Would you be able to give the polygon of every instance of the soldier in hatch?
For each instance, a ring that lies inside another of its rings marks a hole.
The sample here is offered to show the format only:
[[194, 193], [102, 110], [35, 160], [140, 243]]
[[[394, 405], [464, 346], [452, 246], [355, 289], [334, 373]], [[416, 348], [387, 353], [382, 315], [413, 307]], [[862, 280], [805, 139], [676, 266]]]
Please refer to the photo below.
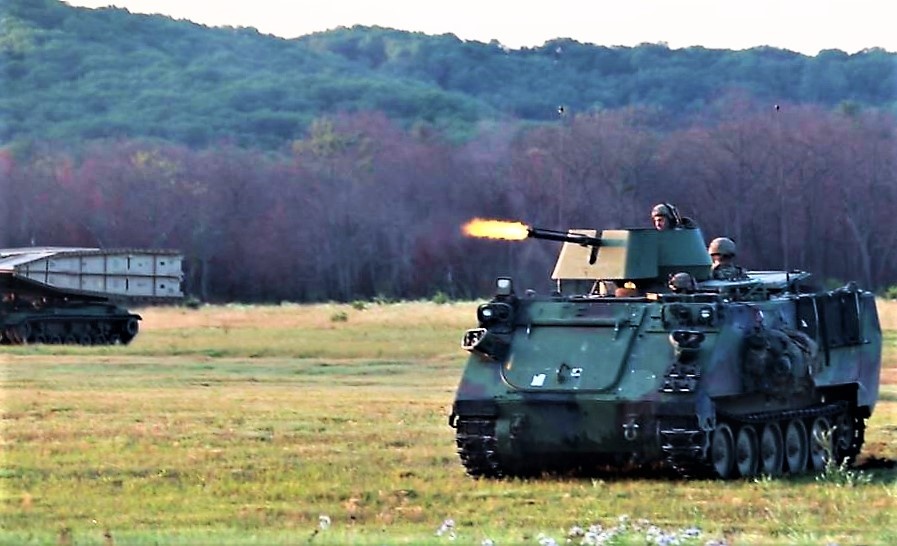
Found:
[[673, 206], [665, 203], [661, 203], [654, 206], [651, 213], [654, 228], [660, 231], [676, 228], [676, 216]]
[[712, 260], [712, 278], [718, 280], [725, 280], [732, 281], [749, 279], [744, 269], [734, 263], [734, 259], [736, 254], [736, 245], [731, 239], [724, 237], [719, 237], [710, 242], [708, 250]]
[[690, 218], [681, 216], [677, 208], [673, 205], [669, 203], [661, 203], [656, 205], [652, 208], [651, 215], [654, 228], [659, 231], [675, 229], [691, 229], [697, 227], [696, 223]]
[[686, 272], [681, 272], [671, 275], [667, 286], [675, 293], [687, 294], [691, 294], [697, 291], [697, 287], [696, 282], [693, 276]]

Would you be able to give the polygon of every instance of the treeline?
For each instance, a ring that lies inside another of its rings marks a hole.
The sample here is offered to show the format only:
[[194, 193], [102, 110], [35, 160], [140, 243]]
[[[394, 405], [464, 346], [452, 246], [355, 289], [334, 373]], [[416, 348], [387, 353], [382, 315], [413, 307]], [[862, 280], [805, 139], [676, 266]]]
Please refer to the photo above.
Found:
[[464, 238], [459, 227], [471, 217], [513, 219], [546, 228], [649, 226], [649, 207], [660, 200], [672, 202], [700, 224], [707, 239], [724, 234], [738, 242], [740, 263], [752, 269], [807, 269], [827, 278], [856, 281], [877, 290], [897, 281], [897, 234], [892, 221], [897, 202], [897, 121], [890, 112], [783, 104], [778, 110], [733, 97], [716, 107], [725, 117], [670, 130], [651, 110], [623, 109], [575, 115], [553, 125], [494, 124], [461, 145], [436, 132], [406, 129], [381, 113], [344, 114], [315, 120], [305, 137], [274, 153], [226, 145], [197, 151], [177, 144], [124, 139], [91, 142], [72, 148], [35, 144], [0, 153], [0, 246], [57, 245], [178, 248], [188, 257], [187, 291], [207, 301], [307, 301], [429, 297], [440, 292], [455, 298], [484, 296], [496, 274], [512, 274], [521, 286], [550, 291], [549, 273], [559, 246], [549, 241], [497, 242]]
[[313, 120], [340, 112], [380, 111], [405, 129], [434, 130], [456, 143], [474, 137], [481, 123], [495, 121], [556, 121], [559, 105], [570, 115], [639, 106], [664, 112], [669, 124], [683, 127], [725, 94], [745, 93], [769, 104], [790, 102], [893, 110], [897, 101], [897, 55], [876, 48], [850, 55], [833, 49], [812, 57], [765, 46], [741, 52], [694, 47], [675, 51], [659, 43], [632, 47], [601, 47], [559, 38], [540, 47], [509, 50], [500, 44], [463, 41], [452, 35], [433, 36], [378, 28], [353, 27], [287, 40], [243, 28], [211, 28], [165, 17], [132, 14], [125, 10], [75, 8], [56, 0], [4, 0], [0, 32], [0, 145], [35, 140], [71, 142], [104, 138], [154, 138], [195, 148], [229, 145], [275, 150], [307, 136]]

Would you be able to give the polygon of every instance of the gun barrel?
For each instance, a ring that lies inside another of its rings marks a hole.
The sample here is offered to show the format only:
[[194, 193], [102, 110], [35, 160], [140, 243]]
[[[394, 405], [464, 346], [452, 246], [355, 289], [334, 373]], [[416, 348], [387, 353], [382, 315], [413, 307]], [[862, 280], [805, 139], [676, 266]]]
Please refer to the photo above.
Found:
[[586, 235], [552, 230], [529, 227], [527, 230], [527, 236], [531, 238], [543, 239], [564, 242], [569, 242], [579, 244], [583, 246], [587, 246], [596, 247], [601, 246], [601, 239], [598, 237], [594, 237]]

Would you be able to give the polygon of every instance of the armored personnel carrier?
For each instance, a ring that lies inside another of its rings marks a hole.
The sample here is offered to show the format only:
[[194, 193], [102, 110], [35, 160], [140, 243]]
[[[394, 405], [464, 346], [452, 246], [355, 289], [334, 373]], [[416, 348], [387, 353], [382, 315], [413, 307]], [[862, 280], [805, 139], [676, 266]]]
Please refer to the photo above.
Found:
[[[461, 346], [470, 353], [448, 421], [455, 429], [458, 454], [469, 476], [492, 478], [576, 469], [666, 466], [686, 476], [746, 477], [820, 470], [829, 461], [854, 460], [863, 445], [865, 422], [873, 412], [878, 395], [882, 338], [873, 294], [850, 284], [835, 290], [820, 290], [805, 271], [750, 271], [740, 280], [715, 280], [700, 228], [659, 231], [653, 229], [548, 231], [517, 224], [488, 222], [467, 226], [470, 235], [514, 239], [537, 238], [564, 242], [552, 275], [558, 289], [550, 294], [520, 293], [511, 278], [497, 278], [494, 299], [477, 307], [477, 326], [464, 333]], [[684, 277], [694, 281], [671, 289], [669, 279]]]
[[36, 247], [0, 249], [0, 343], [7, 344], [35, 343], [97, 345], [128, 343], [138, 334], [140, 316], [122, 307], [122, 302], [152, 303], [181, 299], [182, 257], [174, 251], [140, 250], [103, 250], [94, 248]]

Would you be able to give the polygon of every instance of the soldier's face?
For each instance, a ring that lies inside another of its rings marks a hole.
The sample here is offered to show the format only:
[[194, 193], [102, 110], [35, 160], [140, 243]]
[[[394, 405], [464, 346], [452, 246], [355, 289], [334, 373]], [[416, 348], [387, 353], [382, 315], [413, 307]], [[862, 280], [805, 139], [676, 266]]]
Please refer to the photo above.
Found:
[[660, 230], [665, 230], [669, 228], [669, 221], [667, 217], [660, 215], [656, 215], [658, 216], [653, 216], [653, 220], [655, 229]]

